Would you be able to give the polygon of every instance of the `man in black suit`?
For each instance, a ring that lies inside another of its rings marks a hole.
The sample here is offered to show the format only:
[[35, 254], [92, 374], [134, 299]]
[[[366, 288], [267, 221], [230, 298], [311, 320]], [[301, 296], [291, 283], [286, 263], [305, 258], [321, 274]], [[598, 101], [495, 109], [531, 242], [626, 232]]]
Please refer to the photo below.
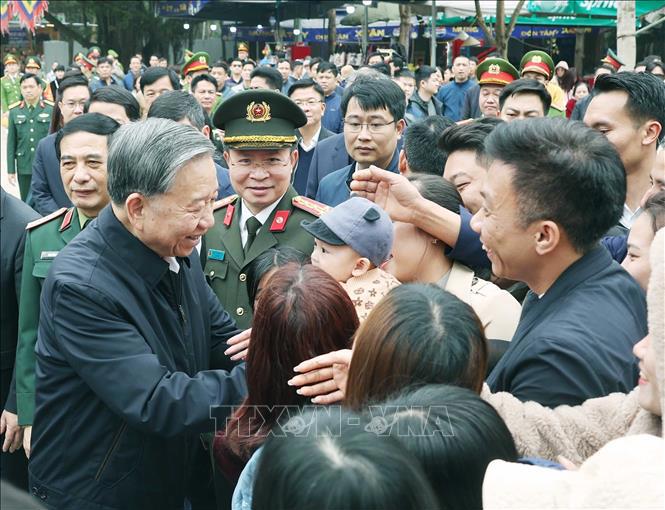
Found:
[[0, 455], [0, 471], [2, 478], [19, 487], [27, 488], [27, 460], [21, 451], [16, 451], [22, 443], [22, 434], [18, 426], [16, 410], [16, 396], [13, 380], [13, 372], [18, 330], [18, 304], [26, 225], [40, 216], [27, 205], [0, 188], [0, 257], [1, 263], [0, 282], [0, 357], [1, 361], [0, 380], [0, 397], [3, 409], [1, 418], [0, 433], [4, 434], [3, 451]]
[[320, 141], [332, 137], [333, 133], [323, 127], [321, 122], [325, 109], [325, 93], [319, 84], [310, 79], [295, 81], [288, 90], [288, 95], [303, 111], [307, 119], [307, 124], [298, 129], [299, 138], [298, 147], [299, 158], [297, 167], [294, 174], [293, 185], [299, 195], [304, 195], [308, 184], [308, 178], [313, 156]]
[[310, 198], [315, 198], [317, 193], [319, 184], [322, 179], [329, 174], [354, 162], [347, 152], [343, 133], [334, 134], [319, 143], [314, 150], [311, 160], [305, 195]]

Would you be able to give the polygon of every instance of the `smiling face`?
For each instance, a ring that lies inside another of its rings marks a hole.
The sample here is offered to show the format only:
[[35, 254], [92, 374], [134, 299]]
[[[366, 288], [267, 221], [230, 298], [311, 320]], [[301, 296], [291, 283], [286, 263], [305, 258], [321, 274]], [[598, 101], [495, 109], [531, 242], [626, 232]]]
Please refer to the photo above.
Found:
[[537, 256], [534, 246], [535, 231], [530, 227], [522, 227], [519, 220], [519, 202], [511, 183], [514, 170], [511, 166], [499, 161], [494, 161], [488, 170], [482, 186], [482, 204], [480, 209], [473, 217], [471, 223], [472, 229], [480, 234], [480, 239], [491, 263], [493, 274], [499, 277], [528, 282], [531, 268], [536, 272]]
[[450, 182], [456, 187], [462, 198], [464, 206], [474, 215], [481, 208], [482, 200], [481, 191], [484, 179], [487, 173], [484, 167], [477, 163], [476, 152], [472, 150], [458, 150], [453, 152], [448, 156], [444, 170], [443, 177]]
[[[404, 126], [404, 121], [402, 120], [396, 122], [388, 110], [384, 108], [370, 111], [364, 111], [354, 96], [349, 102], [344, 120], [344, 133], [345, 145], [348, 153], [358, 164], [359, 169], [364, 169], [371, 165], [375, 165], [383, 169], [387, 168], [392, 158]], [[353, 124], [371, 124], [361, 126], [359, 132], [353, 132]]]
[[479, 107], [481, 112], [484, 117], [497, 117], [499, 114], [499, 97], [503, 88], [502, 86], [496, 85], [482, 85], [480, 89], [479, 102]]
[[242, 198], [254, 215], [282, 197], [290, 187], [292, 171], [296, 166], [298, 158], [298, 153], [288, 148], [269, 150], [244, 150], [230, 149], [224, 152], [224, 156], [229, 168], [229, 175], [233, 188]]
[[639, 362], [640, 373], [638, 383], [638, 397], [640, 406], [655, 415], [662, 416], [661, 400], [660, 397], [662, 389], [659, 387], [656, 369], [656, 353], [650, 335], [648, 335], [634, 346], [633, 351]]
[[143, 197], [143, 215], [138, 229], [138, 238], [161, 257], [187, 257], [200, 241], [202, 236], [214, 225], [213, 207], [217, 194], [218, 185], [214, 163], [211, 156], [202, 156], [192, 160], [177, 172], [173, 185], [166, 193], [149, 198]]
[[651, 267], [649, 258], [650, 248], [655, 235], [653, 231], [651, 215], [643, 212], [636, 220], [630, 230], [627, 242], [627, 254], [621, 265], [638, 283], [642, 288], [646, 291], [651, 271]]
[[107, 164], [108, 144], [107, 137], [81, 131], [63, 137], [60, 144], [61, 157], [60, 162], [60, 174], [66, 192], [72, 203], [88, 217], [96, 217], [103, 207], [107, 205], [110, 200], [107, 189]]

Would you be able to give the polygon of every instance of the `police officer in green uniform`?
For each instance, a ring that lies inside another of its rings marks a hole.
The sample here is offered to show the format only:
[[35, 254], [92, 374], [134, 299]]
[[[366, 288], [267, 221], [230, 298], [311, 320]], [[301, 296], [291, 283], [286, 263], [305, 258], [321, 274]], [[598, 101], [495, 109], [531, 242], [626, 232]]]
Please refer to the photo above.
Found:
[[39, 318], [41, 289], [55, 257], [110, 201], [107, 190], [106, 169], [108, 146], [108, 137], [118, 129], [119, 124], [109, 117], [94, 112], [77, 117], [67, 124], [56, 138], [56, 148], [60, 153], [60, 171], [66, 192], [75, 207], [65, 208], [27, 224], [19, 309], [19, 334], [15, 370], [18, 418], [19, 424], [26, 427], [24, 445], [28, 451], [35, 406], [35, 348]]
[[299, 225], [303, 219], [311, 220], [327, 210], [327, 206], [298, 195], [291, 183], [298, 159], [296, 129], [306, 124], [306, 117], [300, 108], [287, 97], [275, 91], [261, 90], [249, 90], [232, 96], [223, 102], [215, 112], [212, 124], [224, 131], [224, 156], [228, 165], [231, 184], [238, 194], [219, 201], [215, 206], [215, 225], [205, 235], [202, 257], [206, 276], [213, 290], [226, 310], [235, 320], [239, 328], [247, 328], [251, 325], [252, 313], [247, 292], [246, 273], [248, 264], [267, 249], [279, 245], [288, 245], [308, 255], [313, 251], [314, 239]]
[[29, 196], [32, 173], [32, 165], [37, 146], [40, 140], [48, 135], [53, 106], [52, 102], [41, 99], [43, 89], [41, 80], [33, 74], [24, 74], [20, 80], [21, 93], [24, 99], [10, 106], [7, 141], [7, 167], [10, 183], [15, 185], [17, 173], [21, 199], [26, 203]]
[[555, 67], [552, 58], [545, 52], [538, 50], [534, 50], [526, 53], [521, 60], [520, 65], [520, 77], [535, 79], [543, 84], [546, 88], [550, 95], [552, 100], [550, 110], [546, 112], [548, 117], [565, 117], [566, 96], [563, 90], [555, 83], [550, 80], [554, 76]]
[[22, 98], [20, 88], [20, 82], [19, 65], [16, 57], [12, 54], [7, 54], [4, 59], [5, 72], [4, 76], [0, 79], [0, 99], [3, 124], [6, 128], [9, 109], [9, 105], [20, 102]]
[[183, 85], [183, 89], [189, 92], [192, 79], [201, 74], [207, 74], [211, 68], [209, 67], [210, 58], [209, 54], [205, 52], [199, 52], [193, 53], [187, 50], [185, 55], [186, 61], [182, 69]]

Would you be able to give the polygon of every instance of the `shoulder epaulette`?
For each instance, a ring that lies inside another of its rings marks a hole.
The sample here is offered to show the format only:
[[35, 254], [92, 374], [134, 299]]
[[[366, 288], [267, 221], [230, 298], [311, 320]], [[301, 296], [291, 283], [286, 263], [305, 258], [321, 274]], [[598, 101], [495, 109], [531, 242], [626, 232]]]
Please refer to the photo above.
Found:
[[18, 102], [13, 103], [8, 106], [8, 109], [12, 109], [18, 106], [23, 102], [21, 101], [16, 101]]
[[27, 224], [26, 230], [30, 230], [36, 227], [44, 224], [54, 219], [63, 215], [67, 210], [67, 208], [61, 208], [53, 213], [41, 218], [35, 220]]
[[214, 203], [213, 208], [215, 211], [221, 208], [233, 203], [237, 200], [238, 196], [237, 194], [234, 194], [219, 200]]
[[304, 196], [297, 196], [292, 199], [292, 205], [318, 217], [327, 212], [331, 209], [331, 207]]

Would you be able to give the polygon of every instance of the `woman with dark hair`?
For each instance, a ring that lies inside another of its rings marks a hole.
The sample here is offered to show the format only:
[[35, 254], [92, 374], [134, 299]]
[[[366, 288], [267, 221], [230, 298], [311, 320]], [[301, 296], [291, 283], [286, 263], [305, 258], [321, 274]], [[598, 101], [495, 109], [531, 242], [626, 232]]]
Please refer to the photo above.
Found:
[[343, 288], [325, 272], [311, 265], [300, 266], [294, 263], [283, 267], [269, 278], [256, 303], [251, 334], [251, 348], [247, 356], [247, 398], [227, 422], [226, 429], [216, 435], [213, 446], [214, 456], [220, 469], [231, 482], [235, 483], [244, 465], [256, 449], [260, 447], [273, 426], [282, 418], [281, 411], [285, 406], [304, 406], [308, 400], [287, 385], [293, 366], [309, 358], [328, 352], [349, 347], [358, 324], [354, 306]]
[[653, 74], [659, 77], [665, 81], [665, 66], [662, 61], [658, 60], [649, 60], [646, 64], [645, 72], [648, 73]]
[[266, 442], [258, 464], [255, 490], [251, 508], [255, 510], [309, 509], [326, 510], [380, 509], [389, 510], [424, 510], [441, 508], [417, 459], [394, 438], [372, 432], [362, 417], [336, 408], [337, 412], [331, 413], [322, 408], [294, 418], [285, 425], [283, 434], [275, 435]]
[[[489, 282], [478, 277], [473, 270], [459, 262], [449, 259], [446, 254], [448, 249], [442, 242], [410, 223], [395, 221], [394, 229], [393, 257], [386, 266], [386, 270], [403, 283], [412, 282], [433, 283], [452, 293], [471, 306], [478, 316], [484, 328], [487, 339], [510, 341], [516, 329], [521, 311], [519, 303], [506, 291]], [[414, 174], [408, 178], [416, 187], [423, 197], [459, 215], [462, 199], [454, 185], [448, 181], [432, 175]]]
[[386, 412], [373, 417], [369, 408], [369, 426], [374, 432], [395, 437], [419, 460], [437, 496], [440, 509], [473, 510], [482, 509], [482, 483], [488, 464], [497, 459], [515, 463], [518, 457], [514, 440], [507, 426], [494, 408], [472, 391], [459, 387], [440, 385], [428, 385], [415, 390], [409, 390], [381, 404], [380, 408]]
[[566, 117], [570, 118], [573, 110], [577, 102], [590, 94], [590, 87], [585, 81], [580, 79], [574, 85], [571, 91], [570, 96], [566, 105]]
[[283, 245], [278, 245], [267, 250], [253, 260], [249, 265], [246, 272], [247, 278], [247, 289], [249, 297], [249, 301], [253, 307], [261, 291], [266, 285], [269, 278], [280, 268], [291, 263], [295, 263], [301, 266], [310, 263], [310, 257], [298, 250], [289, 246]]

